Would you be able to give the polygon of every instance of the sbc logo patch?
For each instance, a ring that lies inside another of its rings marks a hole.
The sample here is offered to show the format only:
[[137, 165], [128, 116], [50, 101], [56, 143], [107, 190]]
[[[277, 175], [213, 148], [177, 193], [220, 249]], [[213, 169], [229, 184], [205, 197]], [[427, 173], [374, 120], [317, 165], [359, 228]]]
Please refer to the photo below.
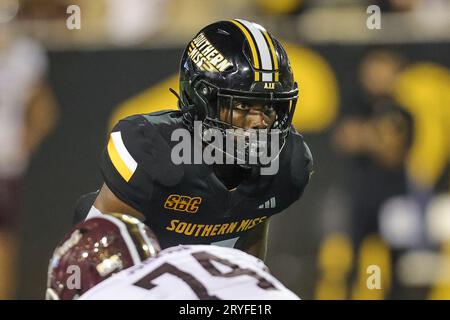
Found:
[[200, 197], [192, 197], [179, 195], [173, 194], [175, 195], [169, 195], [164, 204], [164, 208], [171, 210], [172, 210], [191, 213], [196, 213], [202, 200]]

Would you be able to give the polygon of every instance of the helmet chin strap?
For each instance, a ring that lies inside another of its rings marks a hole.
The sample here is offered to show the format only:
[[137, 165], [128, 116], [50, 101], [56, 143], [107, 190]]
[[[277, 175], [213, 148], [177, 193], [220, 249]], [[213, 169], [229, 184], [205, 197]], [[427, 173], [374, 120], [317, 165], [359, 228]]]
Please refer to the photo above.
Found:
[[183, 115], [184, 121], [184, 123], [189, 130], [193, 130], [193, 124], [192, 124], [195, 119], [191, 119], [195, 116], [192, 115], [196, 112], [196, 108], [194, 104], [188, 105], [185, 104], [178, 93], [173, 89], [169, 87], [169, 91], [177, 98], [178, 102], [178, 108]]
[[188, 106], [184, 104], [180, 96], [174, 89], [170, 88], [169, 87], [169, 91], [177, 98], [180, 111], [183, 113], [188, 113], [195, 110], [195, 105], [190, 105]]

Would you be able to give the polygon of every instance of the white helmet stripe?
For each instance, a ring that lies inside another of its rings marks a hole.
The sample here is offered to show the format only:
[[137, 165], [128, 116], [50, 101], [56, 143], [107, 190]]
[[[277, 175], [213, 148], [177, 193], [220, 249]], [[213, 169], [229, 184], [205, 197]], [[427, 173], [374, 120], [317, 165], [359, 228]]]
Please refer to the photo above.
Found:
[[126, 223], [124, 223], [118, 219], [112, 216], [107, 214], [104, 214], [100, 217], [110, 221], [116, 225], [119, 229], [124, 240], [127, 246], [134, 264], [136, 265], [137, 264], [141, 262], [138, 252], [125, 224]]
[[[241, 19], [235, 19], [244, 25], [250, 32], [253, 36], [256, 42], [257, 49], [261, 58], [261, 69], [270, 71], [274, 71], [274, 67], [271, 58], [271, 53], [263, 34], [261, 30], [265, 31], [264, 28], [254, 23]], [[262, 72], [262, 81], [273, 81], [273, 73], [269, 72]]]

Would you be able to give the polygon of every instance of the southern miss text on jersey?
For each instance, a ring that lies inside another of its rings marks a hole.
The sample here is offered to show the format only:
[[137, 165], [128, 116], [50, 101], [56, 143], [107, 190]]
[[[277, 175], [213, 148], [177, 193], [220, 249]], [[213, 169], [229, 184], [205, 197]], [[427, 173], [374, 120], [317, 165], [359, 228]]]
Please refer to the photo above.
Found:
[[203, 300], [210, 299], [233, 300], [237, 299], [256, 300], [280, 299], [285, 300], [298, 300], [299, 298], [269, 273], [263, 262], [256, 258], [236, 249], [218, 247], [216, 246], [197, 245], [193, 246], [176, 246], [162, 251], [155, 257], [149, 259], [135, 266], [122, 271], [90, 289], [79, 298], [83, 300], [175, 300], [181, 299], [190, 300]]
[[239, 235], [266, 221], [269, 217], [284, 210], [300, 197], [309, 180], [312, 163], [311, 154], [301, 135], [292, 128], [280, 156], [278, 174], [253, 177], [243, 181], [234, 191], [229, 191], [214, 173], [212, 165], [200, 164], [186, 164], [174, 165], [171, 159], [171, 150], [179, 141], [171, 141], [171, 135], [174, 129], [184, 128], [183, 119], [179, 111], [162, 111], [156, 113], [132, 116], [122, 120], [114, 127], [102, 156], [101, 169], [105, 183], [118, 198], [145, 215], [146, 222], [156, 234], [163, 248], [181, 244], [209, 244], [230, 239], [237, 239]]

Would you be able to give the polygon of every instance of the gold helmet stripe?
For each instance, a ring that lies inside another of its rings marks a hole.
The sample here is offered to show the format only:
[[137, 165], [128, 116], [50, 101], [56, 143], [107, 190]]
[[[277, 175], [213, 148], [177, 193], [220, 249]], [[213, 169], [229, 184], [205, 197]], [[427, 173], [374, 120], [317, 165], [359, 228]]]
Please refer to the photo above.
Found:
[[250, 33], [254, 41], [255, 41], [256, 47], [260, 60], [262, 81], [273, 82], [273, 77], [274, 67], [270, 50], [268, 43], [263, 34], [266, 30], [261, 26], [255, 23], [246, 20], [240, 19], [235, 20], [243, 24]]
[[[245, 36], [249, 44], [251, 50], [254, 66], [257, 69], [261, 68], [260, 67], [259, 54], [258, 56], [257, 48], [255, 44], [255, 42], [252, 36], [244, 25], [240, 22], [236, 20], [230, 20], [230, 23], [231, 22], [237, 26], [242, 32]], [[260, 72], [256, 71], [255, 72], [255, 81], [260, 81]]]
[[274, 78], [274, 82], [279, 81], [278, 62], [277, 58], [276, 53], [273, 42], [267, 31], [264, 31], [263, 33], [269, 45], [272, 57], [272, 59], [274, 66], [275, 73]]

